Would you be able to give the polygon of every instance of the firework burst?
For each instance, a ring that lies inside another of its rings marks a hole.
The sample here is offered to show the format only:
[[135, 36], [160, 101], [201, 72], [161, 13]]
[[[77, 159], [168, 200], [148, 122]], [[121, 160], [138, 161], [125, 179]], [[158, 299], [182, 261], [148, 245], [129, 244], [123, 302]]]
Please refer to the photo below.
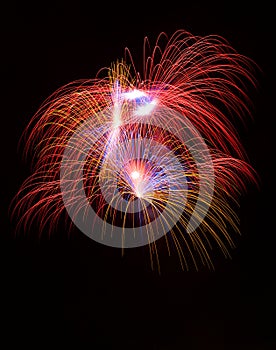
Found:
[[99, 71], [95, 79], [76, 81], [61, 88], [46, 100], [30, 122], [22, 138], [25, 144], [25, 153], [33, 156], [33, 173], [23, 184], [13, 202], [13, 213], [18, 219], [18, 226], [27, 230], [30, 224], [38, 223], [40, 232], [47, 226], [51, 232], [66, 211], [71, 222], [90, 238], [113, 247], [127, 248], [148, 245], [152, 264], [156, 261], [159, 269], [157, 241], [163, 235], [169, 252], [176, 249], [182, 268], [188, 268], [191, 262], [197, 269], [199, 263], [212, 267], [210, 249], [215, 245], [219, 247], [225, 256], [229, 256], [229, 248], [235, 246], [229, 232], [238, 232], [238, 218], [233, 208], [237, 203], [240, 193], [245, 190], [248, 181], [255, 181], [255, 175], [247, 160], [233, 124], [234, 118], [244, 119], [244, 115], [249, 114], [251, 102], [246, 91], [248, 85], [255, 85], [253, 62], [238, 53], [223, 39], [217, 36], [198, 37], [180, 29], [170, 39], [162, 32], [151, 51], [147, 37], [144, 42], [143, 74], [137, 73], [130, 51], [126, 49], [125, 58]]

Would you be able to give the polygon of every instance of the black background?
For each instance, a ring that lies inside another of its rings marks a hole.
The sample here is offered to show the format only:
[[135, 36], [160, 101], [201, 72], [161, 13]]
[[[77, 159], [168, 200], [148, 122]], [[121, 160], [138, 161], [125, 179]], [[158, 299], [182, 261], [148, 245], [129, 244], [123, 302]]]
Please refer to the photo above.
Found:
[[[275, 278], [274, 239], [275, 229], [273, 207], [275, 197], [272, 176], [274, 136], [273, 131], [275, 90], [273, 81], [272, 50], [275, 43], [271, 5], [261, 2], [242, 4], [230, 2], [213, 3], [183, 2], [176, 3], [131, 3], [126, 4], [105, 2], [94, 4], [60, 2], [56, 3], [18, 4], [14, 2], [2, 9], [1, 50], [4, 61], [1, 65], [3, 97], [1, 112], [2, 135], [1, 170], [1, 219], [3, 230], [1, 234], [1, 314], [2, 320], [0, 341], [8, 341], [10, 345], [33, 345], [39, 349], [42, 345], [66, 347], [73, 344], [76, 348], [107, 349], [224, 349], [272, 349], [275, 344]], [[240, 212], [242, 237], [237, 240], [237, 248], [232, 253], [232, 260], [215, 257], [216, 271], [211, 272], [207, 270], [182, 272], [175, 257], [168, 258], [164, 251], [161, 260], [161, 275], [151, 270], [147, 249], [141, 248], [129, 251], [121, 258], [121, 251], [100, 245], [76, 230], [71, 236], [61, 230], [51, 237], [38, 238], [35, 228], [15, 238], [13, 234], [15, 223], [8, 218], [8, 205], [22, 182], [30, 172], [30, 164], [22, 163], [22, 149], [17, 149], [18, 141], [28, 121], [45, 99], [59, 87], [76, 79], [93, 78], [99, 69], [122, 57], [125, 46], [130, 49], [136, 61], [142, 58], [143, 37], [148, 36], [152, 43], [162, 30], [171, 36], [176, 29], [185, 29], [197, 35], [217, 34], [225, 37], [237, 51], [253, 59], [260, 67], [262, 72], [258, 74], [259, 88], [252, 95], [255, 107], [253, 111], [254, 122], [249, 120], [247, 130], [240, 128], [240, 137], [261, 180], [260, 189], [249, 187], [248, 195], [242, 197]]]

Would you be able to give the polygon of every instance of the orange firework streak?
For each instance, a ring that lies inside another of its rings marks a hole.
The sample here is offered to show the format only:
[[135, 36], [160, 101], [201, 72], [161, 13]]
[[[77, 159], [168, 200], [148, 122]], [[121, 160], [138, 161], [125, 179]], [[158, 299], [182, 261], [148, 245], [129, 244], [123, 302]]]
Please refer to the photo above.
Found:
[[130, 52], [126, 48], [125, 59], [99, 71], [95, 79], [75, 81], [59, 89], [46, 100], [31, 120], [22, 137], [25, 147], [25, 155], [32, 154], [33, 173], [24, 183], [14, 199], [12, 214], [18, 218], [18, 228], [28, 229], [35, 221], [41, 233], [46, 226], [51, 232], [66, 210], [71, 219], [69, 229], [75, 224], [81, 231], [97, 241], [110, 246], [125, 248], [136, 247], [148, 244], [152, 267], [155, 260], [160, 268], [156, 241], [163, 235], [169, 252], [176, 248], [182, 268], [188, 269], [191, 262], [197, 269], [199, 262], [213, 268], [209, 250], [216, 244], [227, 258], [234, 244], [228, 232], [239, 232], [238, 218], [233, 208], [249, 180], [256, 183], [254, 171], [247, 162], [245, 153], [232, 123], [233, 118], [239, 118], [243, 121], [245, 115], [250, 115], [250, 101], [246, 92], [248, 84], [255, 86], [254, 72], [255, 64], [249, 59], [237, 53], [223, 38], [216, 36], [198, 37], [180, 29], [169, 39], [163, 32], [159, 36], [152, 51], [146, 37], [144, 43], [143, 75], [137, 72]]

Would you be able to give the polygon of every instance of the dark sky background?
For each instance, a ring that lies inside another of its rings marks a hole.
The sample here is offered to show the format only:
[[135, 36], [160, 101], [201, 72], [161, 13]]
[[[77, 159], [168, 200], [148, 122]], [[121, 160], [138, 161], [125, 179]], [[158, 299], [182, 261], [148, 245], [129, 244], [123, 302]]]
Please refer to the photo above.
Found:
[[[275, 97], [273, 56], [272, 51], [275, 41], [271, 4], [263, 1], [241, 6], [230, 1], [217, 4], [211, 2], [183, 1], [178, 4], [157, 2], [154, 6], [139, 2], [126, 4], [105, 2], [89, 6], [77, 1], [71, 4], [67, 2], [30, 4], [13, 2], [1, 10], [1, 57], [5, 61], [1, 64], [3, 96], [1, 119], [2, 124], [1, 219], [3, 230], [1, 234], [1, 331], [0, 342], [8, 341], [12, 345], [34, 345], [39, 350], [42, 343], [63, 348], [73, 344], [76, 348], [105, 349], [150, 349], [155, 350], [204, 349], [267, 350], [276, 347], [275, 324], [276, 315], [275, 260], [274, 186], [272, 179], [274, 140], [272, 122], [275, 116], [274, 103]], [[9, 204], [22, 182], [30, 172], [30, 164], [22, 161], [22, 149], [17, 149], [19, 139], [30, 118], [45, 99], [59, 87], [76, 79], [93, 78], [99, 69], [122, 57], [125, 47], [129, 47], [137, 62], [142, 56], [143, 37], [147, 35], [153, 43], [162, 30], [171, 36], [176, 29], [185, 29], [197, 35], [217, 34], [225, 37], [237, 51], [253, 59], [263, 71], [258, 74], [259, 87], [252, 95], [254, 100], [253, 121], [248, 120], [248, 130], [240, 128], [239, 132], [252, 164], [261, 178], [260, 190], [250, 186], [248, 194], [241, 199], [240, 217], [242, 234], [230, 260], [215, 256], [216, 271], [211, 272], [207, 270], [183, 272], [174, 257], [168, 258], [165, 252], [161, 260], [161, 276], [151, 271], [147, 248], [129, 250], [123, 258], [120, 251], [95, 243], [76, 229], [70, 237], [61, 230], [53, 237], [38, 238], [35, 227], [15, 238], [13, 234], [15, 223], [11, 223], [7, 213]]]

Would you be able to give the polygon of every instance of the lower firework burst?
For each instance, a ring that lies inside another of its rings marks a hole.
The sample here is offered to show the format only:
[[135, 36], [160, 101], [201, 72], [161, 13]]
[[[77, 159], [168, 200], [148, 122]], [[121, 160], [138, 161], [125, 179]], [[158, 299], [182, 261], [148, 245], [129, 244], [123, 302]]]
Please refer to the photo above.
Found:
[[36, 221], [41, 232], [46, 226], [50, 232], [66, 212], [74, 225], [87, 236], [100, 243], [114, 247], [127, 248], [149, 245], [152, 267], [156, 261], [159, 269], [159, 261], [157, 249], [158, 239], [163, 237], [169, 250], [176, 248], [182, 268], [188, 268], [191, 262], [197, 269], [199, 263], [213, 268], [210, 251], [214, 245], [218, 246], [225, 256], [229, 256], [228, 249], [234, 246], [230, 233], [238, 232], [238, 219], [234, 209], [241, 191], [245, 190], [247, 181], [255, 181], [254, 171], [246, 161], [246, 157], [232, 122], [233, 118], [242, 118], [249, 113], [250, 101], [246, 92], [246, 85], [255, 85], [253, 62], [236, 52], [223, 38], [215, 36], [198, 37], [180, 29], [170, 39], [163, 33], [158, 37], [152, 52], [146, 37], [144, 43], [144, 66], [142, 75], [136, 71], [130, 52], [126, 49], [125, 58], [100, 71], [95, 79], [74, 82], [64, 86], [47, 99], [31, 120], [23, 136], [26, 154], [33, 153], [33, 173], [23, 184], [13, 202], [13, 215], [19, 218], [17, 226], [25, 229]]

